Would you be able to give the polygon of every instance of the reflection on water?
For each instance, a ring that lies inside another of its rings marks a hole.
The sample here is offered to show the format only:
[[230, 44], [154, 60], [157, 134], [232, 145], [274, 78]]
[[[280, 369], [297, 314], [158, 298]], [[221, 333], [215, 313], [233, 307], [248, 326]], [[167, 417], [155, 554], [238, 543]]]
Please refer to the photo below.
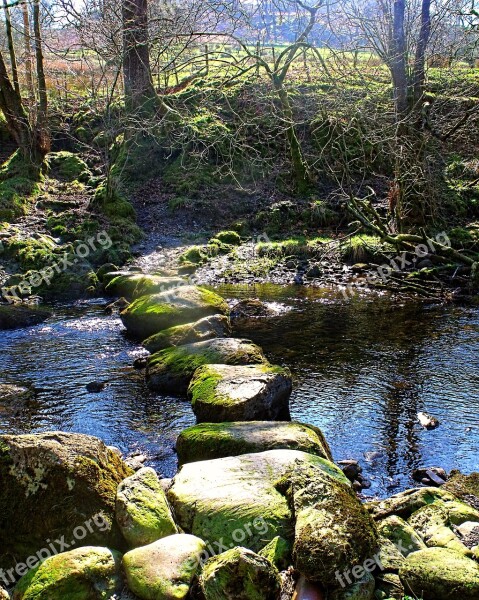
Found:
[[[293, 309], [272, 320], [257, 321], [237, 332], [262, 345], [270, 360], [290, 367], [295, 377], [291, 408], [293, 418], [314, 424], [322, 428], [332, 448], [335, 459], [352, 458], [359, 459], [374, 485], [368, 493], [392, 493], [415, 484], [410, 477], [412, 469], [426, 465], [437, 465], [448, 469], [459, 468], [465, 471], [479, 470], [479, 315], [477, 309], [460, 307], [428, 307], [411, 303], [403, 304], [385, 298], [361, 299], [345, 302], [326, 291], [297, 288], [282, 289], [273, 286], [243, 287], [224, 287], [219, 290], [227, 297], [257, 296], [267, 301], [282, 301]], [[429, 412], [440, 420], [441, 426], [433, 431], [425, 431], [416, 420], [418, 411]]]
[[[292, 406], [292, 417], [322, 427], [336, 458], [359, 458], [373, 486], [369, 493], [389, 494], [413, 485], [410, 474], [415, 466], [434, 465], [468, 471], [479, 470], [479, 398], [477, 392], [479, 377], [479, 316], [476, 309], [457, 307], [428, 307], [412, 304], [401, 304], [384, 298], [344, 301], [325, 291], [299, 288], [224, 286], [219, 291], [226, 297], [258, 297], [276, 303], [276, 317], [255, 321], [253, 327], [243, 327], [238, 333], [261, 344], [271, 361], [291, 367], [295, 378]], [[151, 462], [166, 476], [171, 476], [177, 467], [173, 447], [178, 432], [195, 421], [188, 402], [150, 392], [144, 383], [142, 374], [130, 366], [142, 349], [125, 337], [118, 317], [104, 315], [101, 305], [80, 302], [73, 307], [58, 309], [55, 317], [38, 327], [0, 333], [0, 381], [33, 385], [37, 391], [36, 397], [19, 406], [0, 406], [0, 431], [18, 433], [57, 429], [93, 434], [129, 453], [136, 451], [147, 452]], [[415, 418], [418, 411], [430, 412], [441, 421], [439, 429], [425, 432]], [[86, 392], [85, 385], [93, 380], [108, 381], [108, 386], [99, 395]]]
[[[101, 437], [106, 443], [119, 447], [124, 453], [145, 452], [163, 475], [170, 476], [176, 471], [176, 457], [173, 451], [176, 437], [181, 430], [195, 422], [187, 402], [175, 398], [159, 396], [147, 390], [142, 374], [131, 367], [133, 360], [143, 352], [137, 345], [124, 337], [122, 323], [114, 316], [105, 316], [100, 305], [78, 303], [72, 308], [58, 310], [54, 318], [39, 326], [22, 330], [0, 332], [1, 381], [30, 384], [37, 390], [36, 397], [20, 406], [0, 406], [0, 430], [4, 433], [25, 433], [57, 429], [84, 433]], [[92, 381], [107, 381], [108, 385], [103, 392], [96, 394], [88, 393], [85, 386]]]

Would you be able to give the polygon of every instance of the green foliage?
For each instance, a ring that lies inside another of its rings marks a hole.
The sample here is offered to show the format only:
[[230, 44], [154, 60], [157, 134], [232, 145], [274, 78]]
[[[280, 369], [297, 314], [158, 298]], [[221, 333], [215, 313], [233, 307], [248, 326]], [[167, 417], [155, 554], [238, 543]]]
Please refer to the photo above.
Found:
[[237, 246], [241, 244], [241, 240], [240, 236], [237, 232], [233, 231], [222, 231], [215, 235], [215, 239], [224, 244]]
[[377, 260], [381, 260], [384, 256], [386, 252], [394, 251], [394, 248], [384, 243], [379, 237], [365, 234], [360, 234], [352, 237], [341, 244], [341, 259], [355, 263], [372, 261]]
[[297, 236], [285, 240], [270, 242], [259, 242], [256, 247], [256, 251], [259, 257], [266, 257], [272, 259], [283, 259], [287, 257], [310, 258], [318, 256], [329, 244], [334, 243], [332, 239], [324, 236], [317, 237], [309, 239], [303, 236]]
[[0, 221], [12, 222], [16, 218], [27, 213], [30, 206], [35, 197], [40, 193], [40, 185], [42, 180], [42, 176], [39, 170], [26, 163], [18, 150], [0, 167]]
[[90, 179], [91, 173], [86, 162], [76, 154], [64, 151], [47, 154], [46, 163], [49, 170], [58, 178], [71, 182], [75, 181], [86, 182]]

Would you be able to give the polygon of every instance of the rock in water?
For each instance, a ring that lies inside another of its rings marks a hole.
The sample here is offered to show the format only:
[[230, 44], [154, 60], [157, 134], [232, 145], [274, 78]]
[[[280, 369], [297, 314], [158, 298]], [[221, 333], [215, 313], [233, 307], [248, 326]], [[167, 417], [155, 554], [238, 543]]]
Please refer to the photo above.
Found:
[[185, 285], [185, 280], [177, 277], [163, 277], [138, 273], [122, 273], [111, 279], [105, 288], [105, 292], [109, 295], [114, 296], [121, 296], [131, 301], [147, 295], [157, 294], [179, 286]]
[[191, 323], [176, 326], [162, 331], [146, 339], [142, 344], [151, 354], [172, 346], [177, 346], [206, 340], [216, 338], [226, 337], [231, 335], [231, 327], [228, 317], [221, 315], [212, 315]]
[[[91, 436], [71, 433], [54, 432], [34, 435], [0, 435], [0, 568], [7, 568], [44, 548], [46, 539], [54, 540], [60, 538], [69, 544], [76, 543], [81, 539], [82, 544], [105, 545], [121, 549], [124, 543], [123, 538], [114, 518], [115, 497], [118, 484], [133, 473], [116, 453], [108, 449], [102, 441]], [[56, 549], [66, 550], [71, 546]]]
[[163, 330], [175, 326], [193, 322], [204, 317], [216, 314], [228, 315], [229, 310], [228, 305], [220, 296], [208, 290], [194, 286], [185, 285], [157, 294], [140, 297], [127, 307], [120, 315], [124, 325], [131, 334], [143, 340]]
[[398, 572], [406, 594], [425, 600], [477, 600], [479, 596], [479, 566], [476, 562], [453, 550], [442, 548], [430, 548], [409, 554]]
[[9, 384], [0, 384], [0, 403], [9, 403], [15, 401], [20, 401], [27, 400], [34, 394], [31, 390], [27, 388], [15, 385]]
[[20, 328], [32, 326], [41, 323], [47, 319], [52, 315], [51, 311], [41, 308], [24, 304], [18, 304], [4, 305], [0, 304], [0, 330], [4, 330]]
[[319, 456], [328, 460], [332, 460], [330, 449], [321, 431], [316, 427], [300, 423], [292, 422], [250, 421], [252, 422], [203, 423], [188, 428], [182, 431], [177, 439], [176, 448], [180, 465], [186, 463], [277, 449], [292, 449], [310, 453]]
[[132, 547], [144, 546], [167, 536], [178, 533], [170, 508], [156, 472], [151, 468], [146, 467], [141, 469], [133, 475], [127, 478], [119, 485], [116, 500], [116, 518], [125, 538]]
[[289, 407], [289, 399], [292, 389], [292, 379], [289, 370], [277, 366], [261, 365], [236, 365], [208, 364], [196, 370], [188, 390], [188, 394], [192, 402], [192, 407], [198, 423], [207, 422], [217, 422], [271, 420], [289, 420], [290, 416]]
[[187, 599], [194, 576], [198, 573], [202, 560], [206, 557], [205, 550], [205, 542], [197, 537], [185, 534], [177, 534], [162, 539], [149, 545], [129, 551], [123, 558], [123, 564], [129, 588], [142, 600], [182, 600]]
[[419, 412], [417, 415], [418, 419], [420, 423], [424, 428], [429, 430], [434, 429], [438, 427], [440, 423], [439, 423], [438, 419], [424, 412]]
[[267, 363], [260, 347], [247, 340], [232, 338], [216, 338], [209, 340], [166, 349], [152, 355], [149, 359], [146, 374], [148, 385], [155, 390], [173, 393], [179, 395], [186, 394], [190, 381], [197, 368], [205, 364], [213, 364], [242, 365]]
[[277, 600], [281, 589], [281, 581], [277, 569], [265, 558], [243, 547], [236, 547], [208, 560], [204, 566], [200, 579], [200, 588], [206, 600]]
[[13, 600], [108, 600], [115, 594], [121, 591], [122, 586], [121, 569], [121, 554], [103, 547], [82, 547], [47, 558], [44, 562], [28, 573], [19, 581], [14, 590]]

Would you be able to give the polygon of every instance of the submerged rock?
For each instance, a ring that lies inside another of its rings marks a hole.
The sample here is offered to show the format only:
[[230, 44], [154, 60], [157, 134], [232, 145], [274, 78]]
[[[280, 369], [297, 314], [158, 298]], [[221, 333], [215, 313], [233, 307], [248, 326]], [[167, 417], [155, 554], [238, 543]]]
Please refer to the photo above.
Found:
[[186, 393], [191, 379], [197, 368], [203, 365], [221, 363], [233, 365], [264, 364], [266, 360], [260, 347], [247, 340], [232, 338], [217, 338], [210, 340], [169, 348], [156, 353], [149, 357], [146, 376], [149, 387], [155, 390], [169, 392], [180, 395]]
[[281, 589], [281, 581], [277, 569], [265, 558], [243, 547], [235, 547], [208, 560], [204, 566], [200, 579], [200, 588], [206, 600], [277, 600]]
[[177, 346], [206, 340], [216, 338], [226, 337], [231, 335], [231, 328], [228, 317], [221, 315], [211, 315], [203, 318], [195, 322], [168, 328], [146, 339], [142, 344], [150, 353], [154, 353], [172, 346]]
[[398, 573], [406, 594], [425, 600], [477, 600], [479, 596], [479, 566], [476, 562], [453, 550], [442, 548], [430, 548], [409, 554]]
[[120, 315], [124, 325], [131, 334], [143, 340], [161, 331], [177, 325], [193, 322], [204, 317], [216, 314], [228, 314], [228, 305], [222, 298], [213, 292], [196, 286], [184, 285], [164, 292], [139, 298], [130, 304]]
[[0, 330], [6, 330], [33, 326], [43, 322], [51, 316], [52, 312], [44, 308], [25, 304], [14, 304], [6, 305], [0, 304]]
[[114, 518], [115, 497], [118, 484], [133, 473], [116, 453], [108, 449], [102, 441], [91, 436], [71, 433], [54, 432], [41, 434], [0, 436], [0, 562], [0, 567], [11, 567], [12, 555], [17, 563], [44, 548], [46, 539], [65, 539], [69, 545], [81, 532], [83, 544], [106, 545], [121, 549], [124, 543], [123, 538]]
[[28, 573], [19, 581], [14, 590], [13, 600], [104, 600], [108, 600], [122, 588], [121, 567], [121, 554], [106, 548], [98, 547], [81, 547], [49, 558]]
[[203, 423], [190, 427], [182, 431], [177, 439], [176, 448], [180, 465], [185, 463], [276, 449], [292, 449], [310, 453], [332, 461], [330, 449], [321, 431], [317, 427], [294, 422], [286, 422], [256, 421], [246, 422]]
[[123, 481], [118, 487], [116, 501], [116, 519], [125, 538], [132, 547], [144, 546], [167, 536], [178, 533], [170, 508], [156, 472], [151, 468], [145, 467]]
[[201, 560], [205, 557], [205, 545], [204, 541], [195, 536], [184, 534], [176, 534], [157, 541], [149, 545], [132, 550], [123, 557], [123, 564], [129, 588], [142, 600], [181, 600], [187, 598], [193, 579], [200, 569]]
[[105, 288], [105, 292], [109, 295], [114, 296], [120, 296], [124, 297], [128, 300], [135, 300], [143, 296], [161, 293], [176, 287], [185, 285], [185, 280], [177, 277], [164, 277], [139, 273], [120, 273], [115, 277], [111, 278]]
[[245, 421], [268, 420], [286, 420], [290, 419], [289, 406], [289, 399], [292, 389], [292, 379], [289, 370], [277, 366], [259, 365], [208, 364], [196, 370], [188, 390], [194, 412], [198, 423], [207, 422]]

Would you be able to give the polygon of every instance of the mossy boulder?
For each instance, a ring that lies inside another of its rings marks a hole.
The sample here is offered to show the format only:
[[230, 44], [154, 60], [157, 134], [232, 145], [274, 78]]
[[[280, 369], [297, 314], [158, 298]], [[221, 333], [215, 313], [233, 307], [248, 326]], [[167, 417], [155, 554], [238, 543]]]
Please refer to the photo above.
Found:
[[380, 535], [379, 540], [379, 544], [378, 561], [381, 566], [381, 570], [385, 572], [395, 572], [397, 573], [401, 565], [404, 560], [404, 556], [397, 547], [391, 540]]
[[343, 573], [373, 557], [379, 547], [377, 530], [371, 517], [359, 500], [345, 476], [332, 469], [326, 470], [321, 468], [321, 464], [310, 461], [297, 464], [276, 485], [288, 499], [292, 510], [296, 518], [293, 552], [293, 563], [296, 569], [309, 580], [334, 589], [338, 587], [337, 572]]
[[132, 273], [119, 275], [110, 280], [105, 287], [105, 291], [108, 295], [125, 297], [128, 300], [135, 300], [143, 296], [164, 292], [179, 286], [185, 285], [185, 281], [177, 277], [163, 277], [132, 272]]
[[405, 558], [411, 553], [426, 548], [426, 545], [422, 539], [409, 524], [399, 517], [395, 515], [391, 515], [378, 523], [378, 530], [381, 535], [391, 541]]
[[424, 488], [415, 488], [402, 492], [384, 500], [372, 501], [367, 504], [367, 508], [374, 518], [380, 520], [392, 515], [396, 515], [404, 519], [408, 519], [414, 512], [422, 507], [438, 501], [456, 501], [456, 497], [442, 488], [426, 487]]
[[27, 327], [36, 325], [48, 319], [52, 314], [50, 310], [44, 308], [23, 304], [0, 305], [0, 330], [6, 330]]
[[399, 576], [407, 595], [425, 600], [477, 600], [479, 596], [479, 566], [476, 562], [453, 550], [442, 548], [429, 548], [410, 554], [406, 559], [400, 569]]
[[173, 507], [178, 524], [185, 530], [207, 540], [216, 548], [215, 544], [221, 544], [221, 550], [240, 544], [256, 552], [278, 535], [291, 542], [294, 536], [294, 522], [293, 513], [287, 499], [276, 487], [276, 483], [294, 468], [303, 464], [312, 464], [316, 466], [315, 475], [320, 477], [322, 473], [348, 486], [349, 482], [335, 465], [317, 456], [294, 450], [274, 450], [263, 452], [186, 464], [180, 469], [166, 495]]
[[45, 547], [45, 540], [63, 537], [67, 540], [74, 540], [76, 527], [88, 528], [86, 534], [82, 540], [84, 544], [104, 545], [119, 549], [123, 547], [124, 541], [114, 515], [116, 491], [119, 483], [134, 472], [121, 459], [100, 440], [91, 436], [72, 433], [53, 432], [40, 434], [0, 436], [0, 553], [0, 568], [12, 566], [12, 556], [17, 563]]
[[132, 550], [124, 555], [123, 564], [129, 589], [135, 593], [141, 600], [181, 600], [188, 597], [193, 579], [200, 569], [201, 562], [205, 557], [205, 542], [197, 537], [185, 534], [177, 534], [164, 538], [146, 546]]
[[266, 360], [260, 347], [247, 340], [234, 338], [215, 338], [210, 340], [169, 348], [158, 352], [150, 356], [148, 360], [146, 377], [149, 387], [155, 390], [177, 394], [186, 394], [191, 380], [196, 370], [203, 365], [220, 363], [230, 365], [265, 364]]
[[228, 314], [228, 304], [219, 296], [213, 292], [200, 287], [184, 285], [161, 293], [141, 297], [134, 301], [121, 315], [124, 325], [131, 334], [141, 339], [145, 339], [161, 331], [174, 326], [192, 322], [204, 317], [216, 314]]
[[142, 344], [150, 353], [154, 353], [172, 346], [177, 346], [206, 340], [216, 338], [226, 337], [231, 335], [231, 327], [228, 317], [221, 315], [212, 315], [201, 319], [195, 322], [169, 328], [154, 335], [146, 339]]
[[236, 547], [209, 559], [204, 566], [200, 579], [200, 587], [205, 600], [277, 600], [281, 590], [281, 581], [277, 569], [265, 558], [243, 547]]
[[286, 540], [279, 536], [277, 536], [264, 547], [257, 553], [270, 561], [278, 570], [286, 570], [292, 563], [292, 559], [291, 555], [292, 549], [292, 545]]
[[117, 490], [116, 503], [116, 520], [125, 538], [131, 547], [144, 546], [167, 536], [178, 533], [169, 505], [157, 474], [152, 468], [144, 467], [131, 476], [122, 481]]
[[375, 598], [378, 600], [403, 600], [405, 593], [404, 588], [397, 573], [378, 573], [375, 578], [376, 582]]
[[198, 368], [195, 372], [188, 389], [188, 394], [198, 423], [207, 422], [247, 421], [266, 420], [286, 420], [290, 419], [289, 404], [289, 399], [292, 389], [292, 378], [289, 370], [280, 367], [267, 365], [250, 365], [208, 364]]
[[47, 558], [44, 562], [26, 574], [17, 584], [13, 593], [13, 600], [109, 600], [122, 589], [121, 564], [121, 554], [107, 548], [90, 546], [79, 548]]
[[277, 449], [294, 449], [313, 454], [332, 461], [330, 449], [321, 431], [316, 427], [300, 423], [284, 422], [258, 421], [240, 422], [210, 423], [202, 423], [188, 428], [181, 432], [176, 443], [176, 448], [180, 465], [185, 463]]
[[46, 162], [50, 170], [52, 170], [56, 176], [71, 182], [75, 180], [82, 182], [88, 181], [92, 175], [85, 161], [76, 154], [66, 151], [60, 151], [58, 152], [53, 152], [47, 155]]
[[241, 244], [241, 238], [239, 234], [235, 231], [222, 231], [215, 235], [214, 239], [224, 244], [236, 246]]
[[467, 502], [472, 502], [474, 505], [479, 507], [479, 473], [473, 473], [469, 475], [465, 475], [457, 471], [452, 471], [446, 483], [443, 487], [443, 489], [453, 494], [457, 497]]

